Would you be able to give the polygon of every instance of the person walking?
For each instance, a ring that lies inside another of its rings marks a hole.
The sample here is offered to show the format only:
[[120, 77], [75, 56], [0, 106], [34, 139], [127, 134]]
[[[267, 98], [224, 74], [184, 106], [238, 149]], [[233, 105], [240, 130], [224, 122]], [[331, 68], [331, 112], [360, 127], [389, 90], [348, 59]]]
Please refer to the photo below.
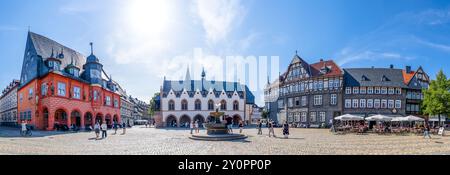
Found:
[[118, 123], [117, 122], [113, 122], [114, 131], [115, 131], [114, 135], [118, 134], [117, 133], [118, 127]]
[[431, 139], [430, 130], [430, 129], [429, 125], [426, 125], [424, 129], [424, 138], [429, 137], [427, 138]]
[[232, 126], [232, 118], [231, 117], [227, 117], [226, 120], [226, 124], [228, 131], [228, 133], [233, 133]]
[[259, 119], [257, 125], [258, 132], [258, 135], [262, 135], [262, 123]]
[[24, 136], [27, 134], [27, 123], [23, 120], [22, 119], [21, 126], [21, 135]]
[[242, 120], [240, 120], [239, 125], [240, 132], [239, 133], [241, 134], [243, 130], [244, 124]]
[[198, 121], [195, 121], [194, 126], [195, 130], [198, 135], [199, 132], [199, 125]]
[[102, 139], [107, 137], [107, 126], [105, 122], [101, 124], [102, 135]]
[[122, 135], [125, 135], [126, 131], [126, 123], [124, 122], [123, 121], [122, 126], [123, 131]]
[[286, 121], [284, 125], [283, 123], [283, 134], [285, 139], [287, 139], [289, 134], [289, 125], [287, 121]]
[[193, 134], [194, 128], [194, 122], [193, 120], [190, 124], [190, 133]]
[[96, 135], [96, 139], [99, 139], [100, 130], [100, 126], [98, 122], [94, 125], [94, 130]]
[[268, 125], [269, 125], [269, 136], [270, 138], [272, 133], [273, 137], [277, 137], [275, 136], [274, 127], [273, 125], [274, 125], [272, 121], [270, 121]]

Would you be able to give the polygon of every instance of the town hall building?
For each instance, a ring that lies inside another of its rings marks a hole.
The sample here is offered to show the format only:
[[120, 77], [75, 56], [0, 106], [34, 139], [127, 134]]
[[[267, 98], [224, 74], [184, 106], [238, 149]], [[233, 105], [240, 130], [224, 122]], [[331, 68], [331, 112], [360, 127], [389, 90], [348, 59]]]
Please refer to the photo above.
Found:
[[111, 125], [112, 121], [121, 122], [120, 103], [120, 95], [117, 90], [117, 84], [104, 71], [103, 66], [93, 52], [93, 46], [91, 42], [91, 53], [87, 58], [78, 52], [54, 41], [46, 37], [32, 32], [28, 32], [19, 89], [18, 90], [18, 109], [19, 118], [17, 122], [26, 121], [31, 125], [38, 129], [47, 130], [66, 128], [74, 124], [81, 129], [94, 125], [97, 122]]
[[206, 74], [204, 70], [202, 71], [201, 80], [191, 80], [191, 76], [188, 69], [184, 80], [175, 80], [173, 81], [164, 79], [160, 94], [161, 98], [161, 114], [162, 120], [159, 120], [161, 125], [165, 127], [186, 127], [186, 123], [190, 123], [192, 121], [197, 121], [200, 127], [201, 125], [210, 120], [210, 113], [215, 111], [218, 108], [220, 112], [224, 112], [226, 117], [233, 117], [233, 124], [237, 124], [240, 120], [245, 121], [250, 117], [245, 113], [246, 109], [254, 104], [255, 98], [254, 96], [247, 86], [236, 82], [231, 82], [210, 80], [206, 80]]

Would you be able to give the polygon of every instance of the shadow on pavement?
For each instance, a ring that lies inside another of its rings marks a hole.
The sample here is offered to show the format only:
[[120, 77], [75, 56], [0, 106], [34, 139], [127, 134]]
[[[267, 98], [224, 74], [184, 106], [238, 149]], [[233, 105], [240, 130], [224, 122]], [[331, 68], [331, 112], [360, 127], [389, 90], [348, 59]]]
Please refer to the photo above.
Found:
[[51, 136], [60, 135], [77, 133], [76, 132], [66, 131], [68, 132], [58, 131], [46, 131], [32, 130], [32, 136], [21, 136], [20, 131], [21, 133], [20, 128], [14, 128], [4, 127], [0, 127], [0, 137], [7, 138], [34, 138]]

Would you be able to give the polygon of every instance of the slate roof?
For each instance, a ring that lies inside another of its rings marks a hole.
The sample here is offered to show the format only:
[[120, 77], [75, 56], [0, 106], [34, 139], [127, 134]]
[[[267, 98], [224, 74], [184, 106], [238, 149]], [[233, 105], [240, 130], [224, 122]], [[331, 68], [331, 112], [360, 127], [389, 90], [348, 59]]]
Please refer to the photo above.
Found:
[[52, 55], [52, 49], [54, 57], [57, 57], [61, 52], [62, 51], [64, 55], [64, 59], [60, 59], [61, 61], [61, 68], [65, 68], [66, 67], [70, 64], [72, 60], [71, 59], [73, 56], [73, 64], [81, 70], [86, 61], [86, 58], [80, 53], [57, 42], [46, 37], [32, 32], [29, 32], [29, 36], [33, 44], [35, 49], [36, 49], [37, 55], [41, 56], [44, 60], [48, 58]]
[[212, 81], [208, 81], [204, 80], [202, 89], [202, 80], [196, 80], [184, 81], [182, 80], [178, 81], [164, 80], [163, 85], [163, 97], [166, 97], [170, 90], [174, 91], [176, 96], [179, 97], [182, 91], [187, 87], [186, 91], [187, 91], [189, 96], [192, 97], [194, 96], [197, 89], [200, 90], [202, 96], [205, 97], [208, 95], [209, 88], [213, 90], [215, 96], [218, 97], [221, 95], [222, 90], [225, 91], [227, 96], [231, 97], [235, 90], [241, 98], [244, 98], [244, 92], [245, 92], [247, 103], [254, 103], [254, 96], [246, 85], [243, 85], [237, 82]]
[[344, 79], [346, 86], [352, 87], [355, 86], [377, 86], [396, 87], [400, 87], [404, 88], [408, 87], [404, 83], [403, 74], [401, 69], [381, 68], [350, 68], [348, 69], [344, 69]]

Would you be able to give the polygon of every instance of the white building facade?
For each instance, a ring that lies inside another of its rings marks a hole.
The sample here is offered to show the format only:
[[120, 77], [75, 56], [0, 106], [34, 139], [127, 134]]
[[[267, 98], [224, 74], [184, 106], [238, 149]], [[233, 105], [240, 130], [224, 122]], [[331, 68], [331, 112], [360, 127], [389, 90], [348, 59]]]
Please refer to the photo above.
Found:
[[176, 81], [164, 80], [163, 85], [161, 88], [161, 107], [162, 127], [188, 127], [185, 125], [193, 121], [198, 121], [201, 127], [202, 124], [209, 121], [211, 112], [213, 112], [217, 109], [225, 114], [224, 117], [233, 117], [233, 124], [237, 125], [239, 121], [246, 121], [248, 117], [245, 112], [246, 104], [254, 104], [254, 96], [245, 85], [240, 84], [236, 82], [209, 81], [205, 80], [205, 72], [203, 71], [201, 80], [190, 80], [189, 70], [188, 70], [184, 81]]
[[17, 122], [17, 91], [19, 83], [19, 81], [18, 80], [14, 80], [14, 81], [10, 83], [6, 89], [4, 89], [0, 97], [0, 125], [12, 126], [16, 124]]

